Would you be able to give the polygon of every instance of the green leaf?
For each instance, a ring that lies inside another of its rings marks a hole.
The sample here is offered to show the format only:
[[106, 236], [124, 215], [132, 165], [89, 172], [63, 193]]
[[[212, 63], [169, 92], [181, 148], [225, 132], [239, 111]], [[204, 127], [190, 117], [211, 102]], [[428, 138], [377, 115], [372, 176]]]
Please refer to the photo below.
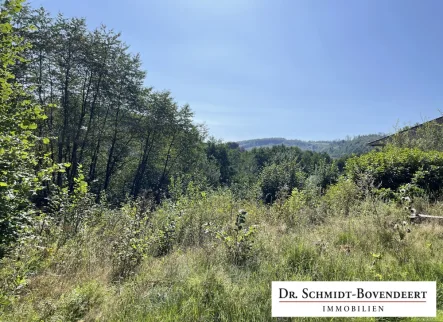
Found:
[[29, 124], [28, 128], [32, 130], [38, 129], [37, 128], [37, 124], [36, 123], [33, 123]]
[[6, 187], [9, 185], [5, 182], [0, 182], [0, 187]]
[[43, 144], [49, 144], [50, 143], [50, 139], [48, 138], [43, 138]]

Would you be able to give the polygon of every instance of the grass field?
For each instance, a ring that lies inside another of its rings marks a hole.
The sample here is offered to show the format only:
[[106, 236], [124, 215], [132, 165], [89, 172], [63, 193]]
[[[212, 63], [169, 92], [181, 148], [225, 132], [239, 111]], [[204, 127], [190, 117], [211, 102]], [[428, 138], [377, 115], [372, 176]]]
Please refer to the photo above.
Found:
[[[139, 215], [139, 204], [130, 204], [118, 210], [109, 210], [104, 207], [90, 209], [84, 224], [74, 236], [68, 239], [59, 231], [57, 240], [41, 238], [41, 247], [35, 247], [35, 242], [24, 244], [18, 252], [21, 258], [10, 258], [2, 262], [1, 276], [4, 286], [2, 321], [271, 321], [271, 281], [437, 281], [439, 317], [434, 321], [443, 321], [443, 251], [443, 226], [433, 223], [412, 225], [405, 221], [407, 216], [403, 206], [374, 199], [353, 200], [346, 206], [341, 195], [330, 198], [324, 197], [312, 204], [297, 204], [293, 198], [269, 207], [259, 203], [235, 200], [228, 190], [181, 198], [176, 204], [165, 204], [155, 212], [143, 214], [145, 220], [134, 220]], [[422, 210], [432, 214], [442, 213], [442, 205], [421, 199], [416, 202]], [[244, 209], [247, 213], [239, 229], [238, 209]], [[298, 321], [325, 321], [329, 319], [304, 318]], [[422, 321], [421, 319], [384, 319], [399, 321]]]

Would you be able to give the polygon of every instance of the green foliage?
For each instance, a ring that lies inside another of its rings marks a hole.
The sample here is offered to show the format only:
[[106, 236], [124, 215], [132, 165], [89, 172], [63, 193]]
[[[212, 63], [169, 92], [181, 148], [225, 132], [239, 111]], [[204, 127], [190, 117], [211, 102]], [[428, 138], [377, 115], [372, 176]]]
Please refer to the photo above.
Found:
[[351, 207], [352, 207], [356, 200], [358, 200], [362, 194], [357, 185], [352, 181], [346, 179], [342, 177], [337, 184], [333, 185], [327, 190], [323, 199], [327, 206], [330, 212], [335, 215], [342, 215], [346, 216], [349, 215]]
[[290, 147], [297, 147], [303, 150], [307, 151], [320, 152], [318, 153], [325, 152], [334, 158], [339, 158], [347, 155], [356, 154], [362, 154], [370, 151], [371, 147], [366, 144], [368, 143], [384, 137], [382, 134], [372, 134], [370, 135], [362, 135], [351, 138], [347, 138], [346, 140], [322, 141], [313, 141], [289, 140], [282, 138], [269, 138], [249, 140], [238, 142], [239, 146], [244, 149], [249, 150], [254, 148], [269, 147], [284, 145]]
[[326, 153], [316, 153], [309, 151], [303, 151], [297, 147], [275, 146], [271, 148], [255, 148], [247, 152], [234, 143], [222, 143], [212, 139], [205, 146], [208, 162], [212, 167], [202, 166], [206, 170], [202, 173], [207, 179], [208, 188], [220, 186], [228, 186], [238, 198], [260, 198], [269, 203], [279, 198], [284, 198], [294, 187], [302, 188], [308, 176], [314, 176], [311, 181], [315, 181], [315, 185], [322, 189], [335, 182], [338, 175], [338, 166]]
[[373, 190], [374, 196], [383, 200], [388, 201], [394, 201], [405, 204], [406, 206], [410, 206], [410, 203], [416, 198], [426, 198], [427, 196], [426, 192], [423, 188], [419, 188], [417, 185], [408, 183], [400, 186], [396, 191], [389, 188], [378, 188]]
[[284, 266], [293, 274], [306, 275], [310, 275], [314, 273], [317, 265], [316, 260], [318, 258], [318, 254], [314, 247], [311, 247], [302, 243], [297, 243], [287, 248], [284, 257]]
[[271, 164], [263, 169], [260, 175], [259, 184], [261, 188], [264, 200], [268, 203], [270, 203], [276, 200], [277, 194], [280, 190], [289, 185], [290, 175], [283, 166], [275, 164]]
[[358, 238], [356, 235], [349, 231], [343, 231], [338, 234], [335, 241], [335, 245], [338, 246], [343, 245], [352, 246], [356, 246], [358, 243]]
[[310, 151], [302, 152], [300, 149], [292, 147], [277, 146], [269, 149], [253, 149], [251, 152], [258, 161], [263, 164], [257, 183], [262, 192], [262, 199], [269, 204], [279, 198], [285, 198], [291, 192], [293, 188], [304, 188], [309, 191], [312, 196], [317, 195], [320, 191], [336, 181], [338, 174], [338, 170], [335, 164], [327, 154], [314, 153]]
[[302, 209], [303, 207], [307, 205], [307, 198], [308, 198], [305, 191], [294, 188], [291, 193], [290, 197], [285, 202], [284, 206], [288, 211], [292, 213], [296, 213]]
[[168, 216], [165, 224], [161, 228], [157, 230], [154, 236], [154, 242], [156, 243], [155, 256], [164, 256], [171, 252], [176, 239], [176, 220]]
[[226, 189], [221, 189], [214, 191], [204, 191], [202, 188], [191, 181], [187, 189], [187, 194], [173, 203], [165, 202], [159, 210], [159, 226], [167, 226], [169, 221], [168, 216], [175, 214], [172, 218], [176, 224], [174, 236], [175, 242], [183, 247], [187, 247], [200, 246], [205, 243], [213, 241], [215, 237], [215, 232], [223, 226], [226, 220], [232, 213], [235, 206], [232, 192]]
[[423, 151], [416, 148], [412, 149], [389, 147], [381, 151], [374, 151], [359, 157], [354, 157], [348, 160], [346, 164], [346, 175], [355, 182], [362, 175], [369, 175], [374, 181], [375, 186], [379, 186], [383, 188], [387, 188], [395, 191], [401, 186], [405, 184], [411, 183], [424, 190], [430, 193], [438, 193], [441, 187], [441, 183], [443, 179], [443, 153], [436, 151]]
[[58, 309], [60, 317], [63, 321], [78, 321], [85, 317], [90, 310], [94, 307], [101, 304], [103, 300], [103, 292], [101, 289], [99, 284], [94, 282], [76, 288], [70, 293], [61, 299]]
[[238, 214], [234, 225], [217, 232], [217, 238], [222, 241], [227, 251], [229, 259], [236, 265], [244, 265], [247, 261], [252, 259], [254, 255], [253, 251], [254, 241], [255, 241], [256, 227], [252, 225], [248, 227], [246, 225], [246, 220], [247, 212], [241, 210]]
[[330, 185], [336, 183], [338, 179], [339, 173], [339, 171], [336, 163], [334, 162], [331, 163], [327, 162], [327, 159], [322, 159], [316, 164], [314, 170], [313, 174], [316, 178], [317, 182], [317, 185], [323, 189], [324, 189]]
[[[57, 321], [99, 320], [114, 321], [238, 321], [257, 321], [270, 316], [269, 280], [437, 280], [439, 309], [443, 308], [443, 255], [438, 251], [443, 245], [443, 229], [438, 225], [407, 225], [404, 196], [412, 196], [416, 208], [435, 215], [443, 212], [440, 203], [428, 203], [428, 194], [438, 194], [443, 177], [443, 152], [393, 147], [361, 156], [334, 160], [330, 156], [365, 152], [368, 136], [333, 142], [304, 142], [303, 148], [322, 152], [305, 151], [297, 147], [278, 146], [245, 150], [237, 143], [224, 143], [211, 139], [204, 143], [205, 129], [195, 124], [189, 106], [178, 106], [169, 92], [159, 92], [145, 86], [140, 57], [131, 54], [119, 35], [103, 27], [89, 32], [83, 19], [51, 18], [44, 10], [20, 9], [21, 1], [7, 1], [1, 13], [0, 85], [0, 257], [0, 312], [2, 320]], [[438, 131], [431, 132], [419, 147], [428, 150], [440, 147], [440, 139], [430, 140]], [[345, 167], [346, 174], [338, 178]]]
[[395, 200], [399, 201], [399, 199], [396, 193], [390, 189], [388, 188], [378, 188], [373, 191], [374, 196], [379, 198], [382, 200]]
[[400, 198], [403, 197], [415, 198], [418, 197], [425, 197], [427, 192], [423, 189], [414, 184], [408, 184], [410, 183], [403, 185], [398, 188], [398, 194]]
[[[438, 250], [442, 245], [442, 228], [438, 225], [403, 225], [404, 212], [403, 205], [376, 200], [372, 203], [355, 196], [348, 217], [330, 216], [321, 224], [303, 220], [289, 228], [283, 220], [274, 220], [272, 214], [280, 212], [280, 204], [262, 205], [250, 200], [236, 200], [227, 189], [206, 192], [193, 188], [192, 194], [182, 196], [173, 203], [166, 202], [153, 211], [148, 211], [151, 201], [141, 200], [128, 202], [125, 206], [113, 210], [103, 203], [80, 230], [63, 244], [58, 242], [57, 225], [48, 222], [51, 239], [41, 239], [39, 243], [30, 242], [28, 246], [16, 248], [13, 258], [3, 258], [0, 267], [2, 303], [0, 310], [3, 320], [57, 320], [158, 321], [215, 319], [226, 320], [259, 320], [270, 314], [269, 281], [276, 280], [405, 280], [437, 280], [438, 295], [437, 306], [441, 309], [441, 285], [443, 281], [442, 256]], [[322, 203], [315, 205], [303, 202], [305, 190], [296, 190], [286, 201], [302, 217], [309, 211], [322, 210]], [[172, 246], [163, 256], [156, 256], [160, 242], [169, 239]], [[160, 231], [167, 231], [172, 220], [176, 223], [175, 232], [159, 239]], [[441, 206], [437, 203], [426, 206], [429, 212], [441, 211]], [[231, 208], [238, 209], [242, 204], [248, 212], [231, 213]], [[372, 215], [375, 208], [383, 215], [381, 219]], [[78, 203], [85, 211], [89, 207]], [[203, 238], [199, 241], [201, 227]], [[261, 229], [254, 229], [256, 223]]]
[[216, 162], [220, 172], [220, 176], [219, 180], [220, 184], [224, 185], [228, 185], [232, 183], [233, 178], [236, 173], [236, 169], [234, 168], [235, 156], [233, 155], [236, 149], [232, 149], [226, 144], [208, 141], [206, 148], [206, 154], [208, 159]]
[[56, 164], [71, 164], [65, 171], [60, 171], [50, 180], [60, 188], [67, 186], [69, 193], [73, 193], [83, 165], [84, 183], [88, 183], [90, 191], [98, 196], [104, 191], [115, 204], [123, 202], [128, 194], [134, 197], [145, 195], [153, 196], [158, 204], [166, 196], [170, 178], [184, 173], [198, 176], [205, 158], [202, 141], [205, 136], [204, 127], [193, 123], [193, 113], [188, 105], [179, 106], [168, 91], [156, 91], [143, 85], [146, 74], [142, 69], [140, 57], [131, 53], [119, 34], [103, 26], [89, 31], [84, 19], [65, 17], [61, 14], [54, 18], [42, 8], [36, 10], [29, 8], [14, 16], [14, 25], [24, 26], [15, 32], [33, 46], [23, 51], [22, 56], [28, 60], [28, 64], [17, 64], [14, 71], [16, 79], [28, 87], [33, 97], [41, 106], [42, 120], [17, 123], [22, 131], [30, 131], [35, 128], [42, 137], [37, 147], [39, 152], [48, 154]]
[[296, 223], [300, 223], [301, 216], [301, 212], [304, 208], [308, 207], [309, 200], [309, 196], [307, 191], [294, 188], [291, 193], [291, 194], [284, 202], [281, 210], [280, 210], [284, 217], [283, 220], [289, 224], [290, 226], [294, 226]]
[[[261, 186], [257, 184], [263, 168], [276, 164], [289, 171], [288, 192], [294, 187], [301, 187], [305, 178], [315, 172], [323, 188], [331, 182], [331, 158], [325, 153], [303, 152], [300, 148], [276, 147], [245, 152], [236, 142], [224, 143], [211, 139], [204, 144], [207, 129], [193, 122], [193, 113], [188, 105], [179, 106], [168, 91], [156, 91], [143, 85], [146, 74], [141, 68], [140, 56], [131, 54], [118, 33], [103, 27], [88, 31], [85, 19], [67, 18], [61, 15], [54, 18], [43, 9], [34, 10], [28, 6], [23, 12], [14, 16], [14, 24], [22, 27], [15, 32], [32, 45], [24, 50], [22, 56], [29, 60], [28, 64], [21, 63], [14, 67], [14, 73], [17, 80], [28, 87], [33, 100], [41, 104], [37, 111], [43, 115], [39, 120], [19, 123], [21, 131], [31, 131], [35, 128], [40, 137], [34, 149], [59, 166], [56, 174], [47, 178], [60, 189], [68, 188], [68, 195], [89, 191], [99, 197], [104, 190], [115, 206], [124, 201], [126, 196], [154, 198], [156, 204], [179, 193], [184, 193], [190, 180], [209, 190], [229, 186], [238, 198], [258, 197]], [[265, 191], [264, 199], [275, 200], [279, 191], [271, 187], [264, 187], [272, 197]], [[9, 183], [0, 180], [0, 189]], [[49, 196], [42, 194], [40, 198], [44, 200]]]
[[122, 225], [120, 233], [112, 242], [112, 278], [115, 280], [119, 280], [127, 278], [135, 273], [143, 258], [146, 258], [149, 252], [150, 242], [149, 230], [146, 228], [150, 218], [149, 214], [140, 211], [144, 208], [142, 205], [142, 200], [137, 202], [131, 202], [123, 206], [121, 214]]
[[48, 155], [37, 153], [35, 148], [43, 138], [38, 137], [35, 132], [39, 121], [45, 119], [42, 107], [34, 102], [28, 88], [19, 83], [14, 74], [17, 65], [26, 62], [22, 54], [28, 47], [28, 43], [14, 32], [12, 17], [20, 11], [22, 6], [22, 1], [14, 0], [5, 2], [2, 6], [0, 14], [1, 43], [0, 56], [0, 202], [0, 258], [4, 255], [11, 243], [16, 240], [31, 222], [35, 214], [35, 210], [30, 200], [31, 196], [36, 196], [44, 187], [45, 182], [52, 171]]

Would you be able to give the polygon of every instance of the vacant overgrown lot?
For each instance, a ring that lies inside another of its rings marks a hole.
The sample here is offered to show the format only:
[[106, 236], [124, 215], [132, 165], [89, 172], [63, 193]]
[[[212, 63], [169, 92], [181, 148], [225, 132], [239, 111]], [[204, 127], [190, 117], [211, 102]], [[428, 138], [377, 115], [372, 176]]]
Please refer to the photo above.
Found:
[[[195, 191], [173, 202], [166, 202], [154, 212], [147, 211], [144, 202], [132, 202], [115, 211], [88, 203], [87, 197], [69, 208], [69, 215], [82, 214], [76, 232], [48, 223], [43, 227], [40, 235], [23, 240], [13, 256], [3, 259], [0, 276], [2, 283], [2, 320], [7, 321], [254, 321], [271, 321], [270, 281], [282, 280], [307, 281], [370, 281], [374, 280], [413, 281], [437, 281], [439, 310], [443, 309], [443, 226], [433, 223], [411, 225], [403, 205], [397, 202], [385, 202], [371, 195], [364, 197], [352, 197], [353, 185], [340, 184], [322, 197], [310, 199], [297, 191], [287, 199], [267, 206], [255, 201], [236, 200], [228, 190], [209, 192]], [[414, 203], [419, 210], [432, 214], [441, 214], [443, 206], [438, 202], [429, 203], [425, 198], [415, 198]], [[309, 321], [322, 319], [299, 319]]]
[[[168, 91], [158, 91], [146, 86], [139, 56], [131, 53], [118, 34], [105, 27], [89, 30], [84, 19], [53, 17], [43, 9], [35, 10], [21, 0], [7, 0], [0, 7], [0, 321], [271, 321], [271, 281], [437, 281], [437, 321], [443, 321], [443, 225], [435, 221], [413, 225], [408, 220], [410, 213], [442, 216], [443, 148], [443, 125], [430, 123], [413, 131], [396, 133], [385, 148], [357, 156], [351, 154], [334, 160], [327, 154], [280, 146], [243, 151], [235, 141], [224, 143], [208, 137], [206, 127], [196, 124], [188, 104], [180, 107]], [[378, 319], [385, 321], [420, 321], [419, 319]]]

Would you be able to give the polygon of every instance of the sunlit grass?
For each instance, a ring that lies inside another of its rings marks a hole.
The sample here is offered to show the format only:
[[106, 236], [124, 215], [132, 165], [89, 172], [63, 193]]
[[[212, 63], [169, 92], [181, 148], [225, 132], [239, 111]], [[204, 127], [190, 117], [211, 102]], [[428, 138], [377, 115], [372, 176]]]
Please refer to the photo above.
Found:
[[[45, 263], [26, 276], [26, 283], [16, 294], [14, 303], [4, 307], [2, 320], [7, 321], [78, 321], [271, 321], [271, 281], [285, 280], [302, 281], [367, 281], [388, 280], [437, 281], [439, 315], [434, 321], [441, 321], [443, 304], [443, 251], [443, 226], [434, 224], [406, 225], [412, 231], [401, 238], [394, 225], [406, 219], [402, 206], [378, 201], [357, 201], [347, 217], [330, 215], [319, 221], [312, 219], [320, 209], [302, 209], [289, 221], [285, 220], [288, 210], [274, 206], [270, 208], [253, 202], [235, 201], [228, 192], [216, 192], [198, 200], [184, 200], [179, 209], [172, 210], [168, 205], [152, 214], [151, 222], [160, 224], [174, 211], [182, 211], [181, 224], [177, 224], [177, 232], [172, 249], [165, 256], [153, 256], [149, 248], [131, 275], [115, 280], [112, 242], [121, 231], [118, 225], [111, 226], [106, 223], [107, 217], [98, 226], [85, 228], [81, 233], [59, 248], [54, 245], [50, 255], [44, 259]], [[256, 225], [257, 232], [248, 261], [236, 266], [229, 258], [228, 250], [214, 232], [232, 224], [239, 208], [248, 210], [246, 225]], [[209, 221], [212, 230], [202, 232], [201, 225]], [[301, 318], [296, 321], [326, 321], [331, 319]], [[428, 210], [434, 212], [441, 209], [440, 205], [428, 205]], [[13, 263], [7, 260], [2, 271], [3, 275]], [[380, 321], [375, 319], [353, 319], [357, 321]], [[429, 321], [429, 319], [411, 319], [405, 321]], [[33, 256], [42, 256], [38, 251]], [[333, 321], [343, 320], [336, 317]]]

